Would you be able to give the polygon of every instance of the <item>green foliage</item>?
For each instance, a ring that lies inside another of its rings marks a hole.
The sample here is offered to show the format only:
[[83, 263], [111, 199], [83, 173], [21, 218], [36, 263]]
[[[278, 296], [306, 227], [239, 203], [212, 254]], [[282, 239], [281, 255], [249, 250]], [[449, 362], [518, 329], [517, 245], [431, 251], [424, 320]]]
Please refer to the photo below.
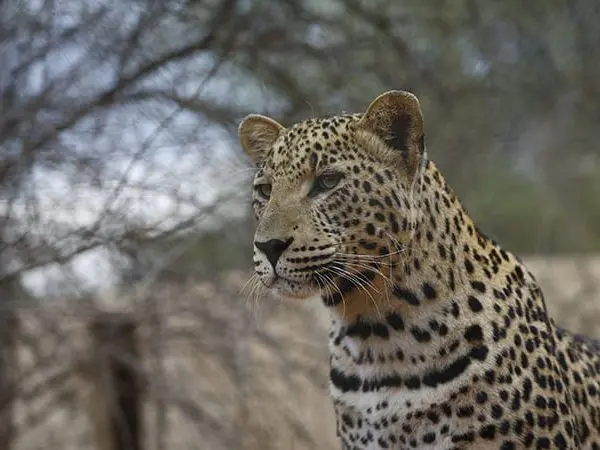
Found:
[[582, 178], [578, 184], [577, 192], [570, 192], [564, 200], [556, 196], [542, 182], [495, 160], [480, 168], [469, 180], [469, 187], [458, 192], [466, 207], [481, 230], [489, 236], [500, 242], [508, 249], [522, 254], [578, 252], [600, 251], [600, 181], [599, 175]]
[[460, 197], [480, 229], [486, 234], [515, 251], [532, 253], [539, 250], [541, 236], [536, 237], [534, 230], [540, 230], [540, 225], [544, 224], [548, 225], [555, 219], [549, 206], [543, 190], [534, 182], [502, 164], [491, 164], [482, 167], [470, 177], [468, 190], [463, 193], [459, 192]]

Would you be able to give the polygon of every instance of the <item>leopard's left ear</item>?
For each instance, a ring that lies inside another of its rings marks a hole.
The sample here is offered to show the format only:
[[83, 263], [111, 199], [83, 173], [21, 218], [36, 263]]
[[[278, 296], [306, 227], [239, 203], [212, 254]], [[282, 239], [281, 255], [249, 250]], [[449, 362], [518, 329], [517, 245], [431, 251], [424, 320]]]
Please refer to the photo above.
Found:
[[251, 159], [258, 165], [260, 165], [275, 142], [285, 128], [280, 124], [274, 120], [262, 115], [256, 114], [252, 114], [245, 117], [239, 125], [238, 132], [241, 146]]
[[377, 137], [383, 145], [388, 154], [400, 154], [402, 159], [405, 163], [407, 169], [411, 175], [415, 172], [425, 151], [423, 123], [423, 118], [419, 102], [416, 96], [406, 91], [388, 91], [374, 99], [358, 123], [358, 129], [366, 132]]

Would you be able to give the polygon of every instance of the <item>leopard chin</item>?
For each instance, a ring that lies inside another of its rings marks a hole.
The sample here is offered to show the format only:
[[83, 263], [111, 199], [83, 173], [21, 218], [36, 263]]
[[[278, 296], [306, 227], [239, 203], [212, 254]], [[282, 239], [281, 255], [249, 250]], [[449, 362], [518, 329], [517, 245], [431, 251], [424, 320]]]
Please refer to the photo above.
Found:
[[295, 300], [305, 300], [316, 297], [320, 294], [320, 288], [311, 282], [307, 282], [303, 283], [285, 279], [283, 278], [279, 278], [270, 286], [270, 290], [276, 295], [281, 298]]

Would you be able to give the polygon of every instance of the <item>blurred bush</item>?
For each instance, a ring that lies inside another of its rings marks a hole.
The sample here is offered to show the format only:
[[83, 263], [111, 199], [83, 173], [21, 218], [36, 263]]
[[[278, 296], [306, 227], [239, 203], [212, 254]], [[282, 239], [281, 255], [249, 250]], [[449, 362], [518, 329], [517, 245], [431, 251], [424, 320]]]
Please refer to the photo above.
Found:
[[[251, 166], [239, 150], [235, 129], [245, 113], [260, 112], [287, 124], [316, 115], [363, 111], [373, 97], [391, 88], [416, 92], [424, 110], [428, 150], [481, 228], [511, 251], [535, 256], [533, 267], [547, 289], [549, 308], [574, 329], [598, 334], [597, 257], [555, 258], [558, 253], [597, 253], [600, 248], [600, 72], [596, 48], [600, 39], [600, 3], [596, 0], [460, 1], [386, 0], [252, 0], [60, 0], [30, 1], [0, 0], [0, 355], [0, 391], [5, 394], [3, 408], [18, 394], [19, 369], [4, 360], [14, 347], [54, 342], [66, 314], [50, 308], [65, 303], [74, 315], [92, 292], [123, 307], [129, 301], [120, 292], [143, 287], [141, 315], [149, 304], [179, 307], [197, 319], [187, 331], [186, 361], [198, 364], [185, 375], [184, 397], [199, 386], [207, 391], [193, 398], [191, 428], [212, 408], [226, 404], [211, 394], [214, 382], [196, 383], [194, 375], [211, 373], [208, 360], [224, 367], [214, 378], [236, 385], [234, 415], [249, 426], [244, 436], [214, 428], [214, 448], [293, 448], [326, 448], [334, 443], [333, 426], [319, 415], [297, 417], [322, 408], [325, 359], [322, 339], [305, 347], [316, 321], [291, 304], [282, 308], [265, 300], [267, 321], [254, 321], [242, 313], [239, 287], [220, 295], [231, 270], [251, 268], [252, 219], [249, 213]], [[33, 423], [23, 414], [15, 430], [10, 420], [0, 420], [3, 443], [17, 434], [23, 449], [44, 446], [60, 427], [53, 422], [38, 435], [29, 432]], [[68, 358], [58, 352], [30, 373], [34, 381], [56, 366], [66, 378]], [[256, 344], [252, 361], [236, 358], [247, 348], [237, 326], [251, 323], [257, 327], [246, 336]], [[18, 320], [26, 306], [36, 316], [30, 336], [18, 335]], [[63, 394], [41, 382], [31, 401]], [[53, 399], [34, 420], [44, 421], [55, 403]], [[181, 445], [203, 448], [195, 434]], [[198, 362], [196, 350], [209, 342], [212, 346]], [[178, 320], [174, 311], [163, 310], [164, 321]], [[310, 386], [318, 388], [310, 398], [301, 393]], [[298, 380], [293, 367], [310, 371]], [[292, 330], [284, 318], [303, 322]], [[269, 377], [260, 377], [268, 359]], [[44, 308], [60, 312], [46, 318]], [[186, 305], [200, 308], [194, 314]]]
[[420, 96], [426, 119], [426, 137], [431, 154], [484, 229], [518, 253], [595, 252], [600, 245], [598, 185], [599, 164], [600, 70], [596, 56], [600, 10], [596, 0], [545, 0], [494, 2], [461, 1], [455, 2], [373, 0], [285, 1], [194, 0], [109, 2], [52, 1], [0, 3], [0, 111], [0, 233], [2, 237], [0, 282], [16, 281], [41, 269], [78, 272], [70, 263], [88, 253], [108, 252], [114, 278], [149, 246], [210, 233], [188, 252], [210, 262], [223, 256], [228, 261], [202, 267], [236, 267], [246, 249], [213, 247], [219, 239], [227, 247], [231, 237], [214, 231], [247, 215], [249, 166], [238, 150], [235, 127], [248, 112], [267, 113], [288, 124], [311, 115], [363, 110], [374, 96], [388, 89], [408, 89]]

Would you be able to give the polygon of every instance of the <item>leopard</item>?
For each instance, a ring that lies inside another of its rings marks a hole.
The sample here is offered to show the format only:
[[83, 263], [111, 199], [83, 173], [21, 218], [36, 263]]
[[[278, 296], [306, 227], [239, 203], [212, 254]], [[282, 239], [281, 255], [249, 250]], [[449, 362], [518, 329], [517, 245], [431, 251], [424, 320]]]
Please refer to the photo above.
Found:
[[260, 113], [246, 116], [239, 125], [239, 143], [253, 165], [252, 206], [256, 220], [253, 248], [254, 274], [265, 290], [289, 301], [319, 301], [328, 312], [329, 394], [335, 415], [337, 434], [342, 450], [405, 449], [600, 449], [600, 341], [565, 330], [549, 316], [542, 288], [520, 258], [481, 232], [428, 154], [424, 136], [424, 120], [419, 99], [409, 91], [393, 90], [377, 96], [362, 113], [312, 117], [287, 127]]

